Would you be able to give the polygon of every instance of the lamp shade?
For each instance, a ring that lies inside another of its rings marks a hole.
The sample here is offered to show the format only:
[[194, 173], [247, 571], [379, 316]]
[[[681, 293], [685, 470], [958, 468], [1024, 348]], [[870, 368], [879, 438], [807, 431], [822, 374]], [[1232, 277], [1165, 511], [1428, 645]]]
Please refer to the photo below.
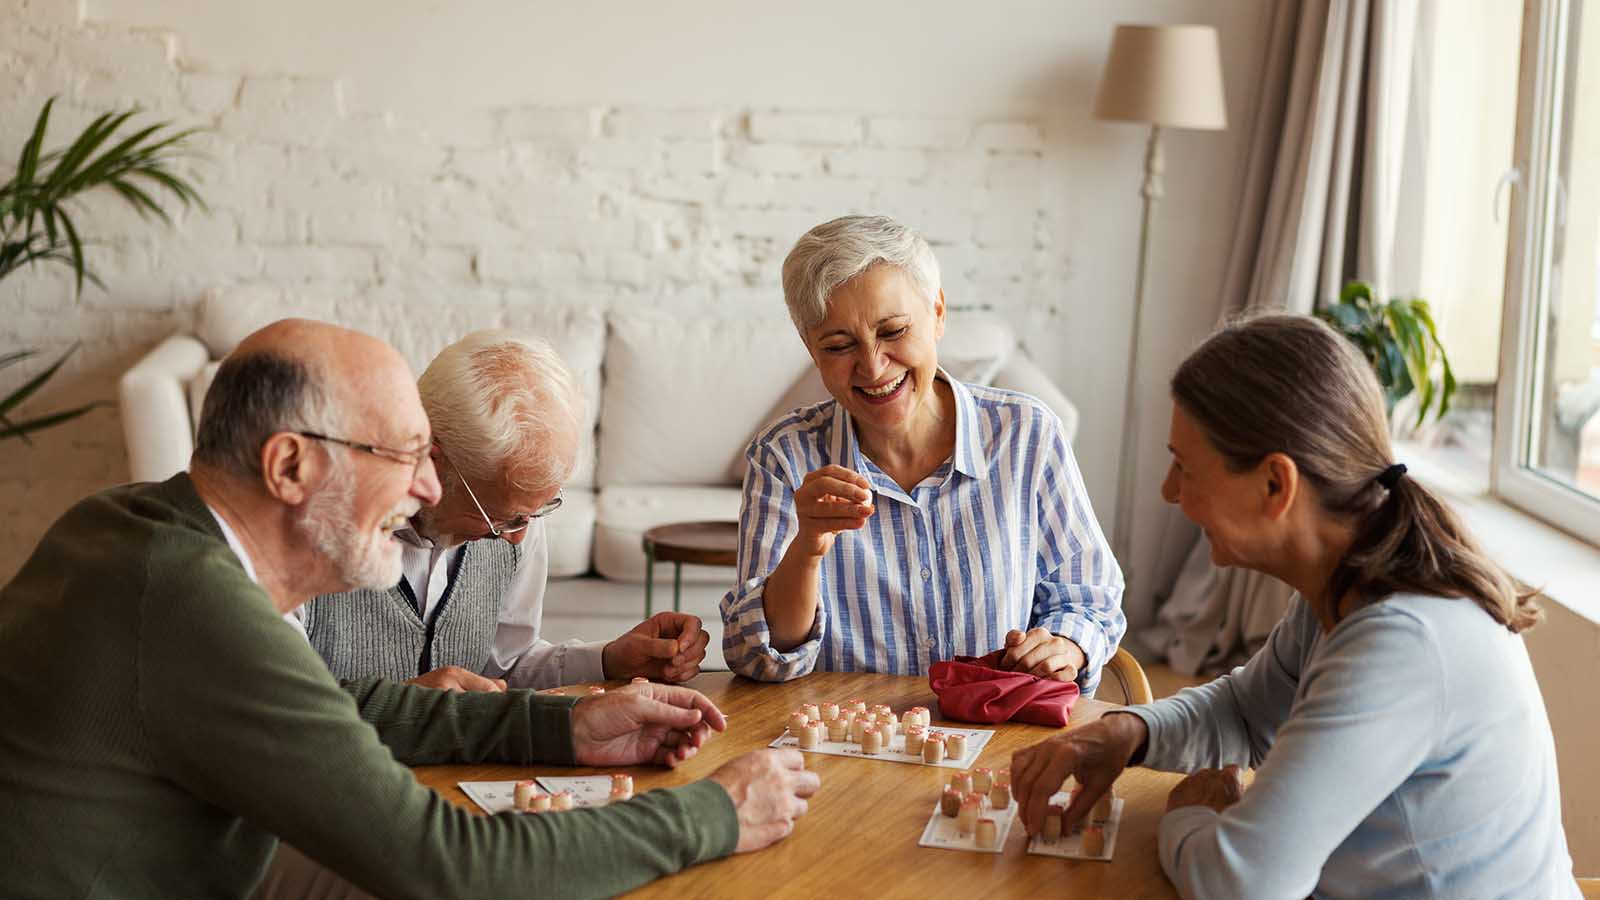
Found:
[[1117, 25], [1093, 111], [1097, 118], [1148, 123], [1164, 127], [1217, 130], [1227, 127], [1217, 35], [1214, 27], [1194, 25], [1157, 26]]

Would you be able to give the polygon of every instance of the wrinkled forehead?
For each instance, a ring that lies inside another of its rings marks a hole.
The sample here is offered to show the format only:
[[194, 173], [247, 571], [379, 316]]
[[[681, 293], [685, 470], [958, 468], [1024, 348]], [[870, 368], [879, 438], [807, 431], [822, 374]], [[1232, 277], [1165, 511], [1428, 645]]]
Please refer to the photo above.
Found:
[[823, 319], [807, 331], [814, 337], [838, 328], [872, 326], [888, 317], [907, 316], [918, 319], [932, 315], [929, 302], [918, 288], [913, 278], [905, 270], [887, 263], [878, 263], [840, 285], [829, 295]]

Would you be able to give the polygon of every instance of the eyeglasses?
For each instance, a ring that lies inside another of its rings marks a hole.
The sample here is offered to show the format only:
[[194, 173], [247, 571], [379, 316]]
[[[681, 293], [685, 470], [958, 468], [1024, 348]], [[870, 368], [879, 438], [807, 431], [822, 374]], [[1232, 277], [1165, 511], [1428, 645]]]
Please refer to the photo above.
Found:
[[494, 537], [521, 532], [529, 527], [533, 520], [545, 517], [552, 513], [562, 505], [563, 499], [559, 494], [534, 512], [515, 515], [503, 523], [496, 523], [489, 516], [457, 466], [446, 455], [442, 454], [460, 481]]
[[307, 431], [296, 431], [298, 435], [317, 440], [339, 444], [383, 459], [413, 467], [413, 478], [428, 458], [427, 449], [408, 451], [367, 444]]

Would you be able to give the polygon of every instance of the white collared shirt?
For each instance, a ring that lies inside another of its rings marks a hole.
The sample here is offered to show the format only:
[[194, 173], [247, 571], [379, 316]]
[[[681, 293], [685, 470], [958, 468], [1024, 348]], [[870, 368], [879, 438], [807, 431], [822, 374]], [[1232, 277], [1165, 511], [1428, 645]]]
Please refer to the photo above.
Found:
[[[218, 524], [229, 547], [240, 561], [248, 577], [255, 583], [260, 583], [251, 559], [239, 538], [228, 522], [213, 508], [207, 505], [208, 510]], [[307, 637], [303, 621], [303, 604], [283, 615], [283, 620], [303, 637]]]

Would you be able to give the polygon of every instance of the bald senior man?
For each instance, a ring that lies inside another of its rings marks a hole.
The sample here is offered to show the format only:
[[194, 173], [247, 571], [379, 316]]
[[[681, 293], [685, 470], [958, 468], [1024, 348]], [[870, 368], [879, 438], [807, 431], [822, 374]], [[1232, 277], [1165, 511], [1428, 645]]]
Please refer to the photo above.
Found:
[[586, 406], [577, 381], [551, 345], [534, 335], [499, 329], [473, 332], [441, 351], [418, 380], [418, 392], [432, 428], [430, 454], [440, 477], [441, 495], [437, 505], [419, 510], [396, 534], [402, 553], [402, 575], [394, 584], [317, 598], [295, 612], [313, 646], [341, 680], [379, 676], [447, 689], [502, 690], [507, 686], [533, 688], [640, 676], [677, 683], [696, 676], [710, 639], [698, 616], [662, 611], [611, 641], [550, 643], [540, 636], [549, 559], [545, 523], [551, 514], [559, 515], [562, 484], [575, 470]]
[[0, 598], [0, 855], [7, 862], [3, 893], [16, 897], [249, 897], [261, 881], [280, 836], [346, 882], [349, 892], [318, 882], [329, 895], [416, 897], [615, 894], [694, 863], [764, 846], [787, 834], [818, 782], [794, 753], [758, 752], [739, 757], [700, 782], [642, 795], [626, 803], [547, 816], [475, 816], [438, 799], [402, 765], [496, 760], [515, 764], [674, 765], [690, 757], [725, 720], [708, 698], [686, 688], [649, 683], [582, 699], [522, 691], [451, 693], [377, 678], [340, 685], [283, 615], [317, 594], [396, 583], [401, 555], [393, 534], [439, 495], [427, 421], [405, 363], [390, 347], [370, 337], [319, 323], [288, 319], [249, 336], [223, 363], [206, 399], [190, 471], [162, 483], [116, 487], [79, 502], [54, 524]]

